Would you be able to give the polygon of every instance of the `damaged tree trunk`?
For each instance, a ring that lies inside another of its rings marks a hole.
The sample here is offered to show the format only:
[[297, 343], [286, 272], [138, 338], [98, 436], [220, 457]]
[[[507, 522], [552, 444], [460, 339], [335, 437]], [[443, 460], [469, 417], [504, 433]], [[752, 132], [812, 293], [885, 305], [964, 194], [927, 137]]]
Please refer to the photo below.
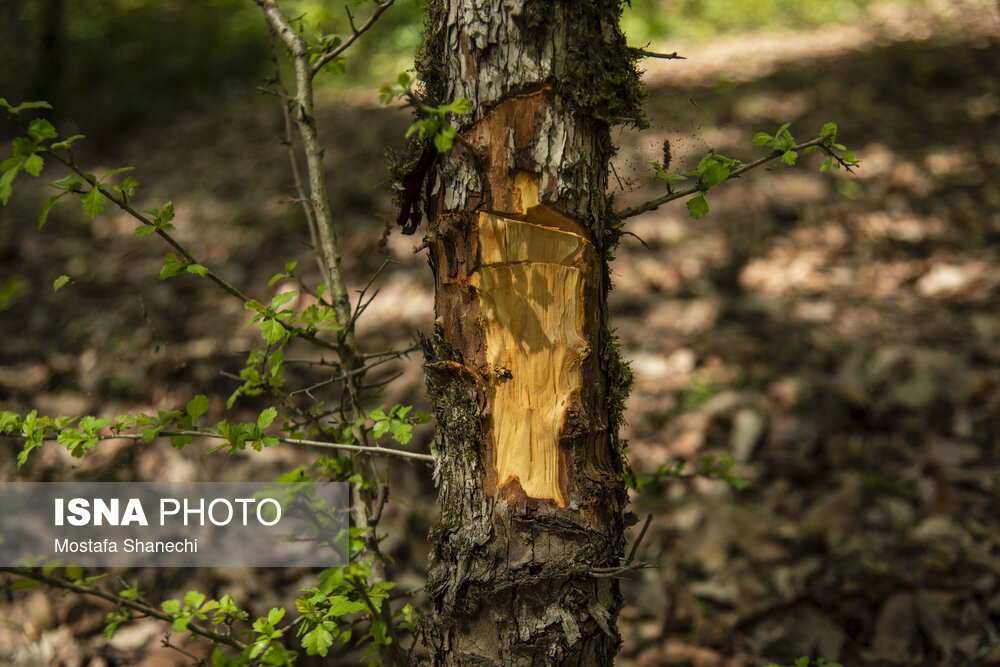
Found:
[[457, 129], [463, 140], [438, 159], [427, 183], [428, 243], [436, 290], [436, 330], [425, 346], [427, 382], [438, 426], [435, 446], [441, 517], [433, 532], [428, 588], [435, 614], [423, 628], [436, 665], [609, 665], [620, 644], [616, 621], [621, 602], [616, 579], [608, 573], [622, 566], [625, 492], [617, 431], [631, 373], [620, 360], [607, 322], [608, 260], [619, 235], [606, 192], [612, 123], [642, 124], [640, 89], [633, 56], [618, 28], [620, 0], [436, 0], [430, 3], [424, 54], [418, 69], [431, 105], [467, 97], [473, 109]]

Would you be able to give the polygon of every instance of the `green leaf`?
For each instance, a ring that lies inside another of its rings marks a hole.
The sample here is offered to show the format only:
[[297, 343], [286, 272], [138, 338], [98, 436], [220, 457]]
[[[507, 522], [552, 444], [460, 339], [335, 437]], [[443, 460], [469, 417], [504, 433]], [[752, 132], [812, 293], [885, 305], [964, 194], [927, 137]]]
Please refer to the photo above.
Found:
[[28, 134], [37, 144], [41, 142], [45, 139], [52, 138], [56, 138], [58, 134], [54, 127], [49, 121], [40, 118], [36, 118], [29, 123]]
[[54, 291], [58, 291], [61, 288], [68, 283], [69, 279], [68, 275], [60, 275], [53, 283], [53, 287]]
[[442, 132], [434, 135], [434, 145], [439, 153], [443, 153], [449, 150], [452, 146], [453, 142], [452, 138], [447, 136]]
[[179, 450], [192, 443], [192, 436], [186, 435], [180, 435], [178, 436], [173, 436], [171, 439], [171, 446], [174, 448]]
[[830, 135], [831, 139], [836, 139], [838, 128], [836, 123], [829, 122], [823, 125], [820, 132], [820, 136]]
[[7, 204], [12, 193], [12, 188], [11, 184], [20, 168], [20, 166], [16, 167], [18, 168], [6, 170], [0, 178], [0, 204], [5, 205]]
[[759, 146], [769, 146], [774, 137], [764, 132], [759, 132], [754, 135], [752, 142], [753, 144]]
[[34, 177], [38, 177], [40, 174], [44, 165], [43, 159], [38, 154], [32, 154], [24, 161], [23, 166], [25, 171]]
[[60, 142], [52, 144], [49, 150], [69, 149], [74, 142], [85, 137], [81, 134], [77, 134], [70, 137]]
[[175, 216], [174, 209], [174, 205], [172, 201], [167, 201], [156, 215], [157, 219], [157, 222], [161, 224], [169, 222], [173, 220]]
[[392, 438], [401, 444], [406, 444], [411, 440], [412, 436], [413, 425], [409, 423], [400, 421], [396, 421], [392, 423]]
[[48, 214], [55, 203], [58, 199], [66, 194], [66, 192], [64, 192], [53, 196], [48, 199], [43, 206], [39, 215], [38, 222], [38, 229], [42, 229], [47, 219]]
[[76, 174], [72, 174], [64, 178], [49, 183], [51, 187], [69, 192], [76, 192], [81, 190], [83, 181]]
[[472, 106], [470, 101], [465, 98], [458, 98], [449, 105], [447, 110], [457, 115], [463, 115], [469, 112]]
[[183, 598], [185, 604], [197, 610], [200, 608], [206, 597], [204, 594], [198, 591], [188, 591]]
[[273, 422], [277, 415], [277, 411], [275, 407], [272, 406], [264, 410], [257, 418], [257, 427], [262, 430], [270, 426]]
[[199, 394], [186, 403], [186, 412], [196, 424], [198, 417], [206, 413], [209, 408], [209, 400], [205, 394]]
[[726, 164], [719, 160], [713, 155], [709, 155], [703, 160], [698, 169], [701, 175], [705, 191], [726, 180], [731, 172], [731, 168]]
[[796, 152], [791, 150], [787, 150], [789, 151], [784, 152], [781, 159], [785, 164], [790, 165], [794, 165], [796, 161], [798, 156]]
[[32, 102], [25, 102], [14, 108], [9, 108], [10, 112], [15, 115], [25, 110], [36, 109], [53, 109], [52, 105], [45, 101], [34, 101]]
[[267, 621], [271, 626], [275, 626], [282, 620], [286, 613], [285, 609], [281, 608], [273, 608], [268, 611], [267, 617]]
[[327, 625], [322, 623], [302, 637], [302, 645], [306, 650], [308, 655], [319, 655], [325, 657], [334, 640], [333, 635], [323, 626]]
[[102, 182], [106, 180], [110, 176], [134, 170], [134, 167], [125, 167], [121, 168], [117, 168], [104, 173], [100, 180]]
[[699, 219], [703, 216], [708, 213], [709, 209], [707, 202], [703, 194], [686, 201], [686, 205], [689, 211], [690, 216], [695, 219]]
[[288, 335], [288, 333], [280, 322], [272, 318], [268, 318], [261, 321], [259, 326], [263, 339], [271, 344], [277, 343], [285, 339]]
[[35, 145], [29, 139], [22, 137], [16, 137], [12, 143], [12, 152], [15, 157], [27, 157], [33, 153], [35, 149]]
[[88, 217], [93, 218], [102, 212], [106, 198], [97, 187], [92, 187], [91, 190], [82, 196], [81, 200], [84, 210]]
[[372, 432], [375, 437], [381, 437], [387, 433], [391, 426], [391, 422], [389, 420], [377, 421], [373, 426]]
[[155, 226], [151, 225], [147, 225], [143, 224], [136, 228], [134, 232], [134, 238], [141, 238], [147, 236], [151, 234], [156, 230]]
[[167, 252], [164, 258], [164, 263], [159, 275], [160, 280], [175, 276], [181, 273], [185, 270], [185, 263], [178, 259], [172, 252]]
[[276, 295], [272, 300], [272, 307], [277, 308], [287, 303], [297, 296], [297, 291], [289, 291]]
[[207, 275], [208, 272], [207, 268], [200, 264], [195, 263], [186, 266], [186, 271], [189, 273], [195, 274], [203, 277]]

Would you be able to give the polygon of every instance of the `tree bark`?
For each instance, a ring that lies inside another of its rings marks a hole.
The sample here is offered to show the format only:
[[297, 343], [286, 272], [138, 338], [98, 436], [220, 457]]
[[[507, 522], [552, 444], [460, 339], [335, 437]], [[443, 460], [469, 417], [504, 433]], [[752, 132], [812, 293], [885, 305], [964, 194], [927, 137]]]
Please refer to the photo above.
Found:
[[427, 183], [428, 244], [436, 291], [436, 329], [425, 343], [427, 384], [438, 426], [435, 444], [441, 517], [431, 533], [432, 550], [427, 590], [435, 609], [422, 630], [436, 665], [610, 665], [620, 643], [616, 622], [621, 600], [616, 579], [599, 570], [622, 566], [625, 495], [622, 454], [617, 432], [631, 375], [620, 359], [607, 322], [608, 262], [619, 234], [606, 192], [611, 123], [642, 123], [641, 94], [633, 56], [616, 25], [621, 9], [619, 0], [436, 0], [430, 3], [424, 53], [417, 70], [433, 105], [462, 97], [472, 101], [472, 111], [458, 123], [461, 140], [437, 160]]

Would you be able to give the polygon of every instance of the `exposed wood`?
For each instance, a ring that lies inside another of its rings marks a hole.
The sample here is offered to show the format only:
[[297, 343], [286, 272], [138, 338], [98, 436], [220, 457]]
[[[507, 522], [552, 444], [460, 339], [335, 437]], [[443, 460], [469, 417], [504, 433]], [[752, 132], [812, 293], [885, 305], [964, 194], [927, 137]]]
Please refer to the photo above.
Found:
[[486, 342], [486, 360], [490, 370], [493, 395], [490, 429], [494, 444], [493, 462], [500, 487], [516, 480], [529, 498], [552, 499], [561, 507], [567, 506], [568, 452], [560, 450], [558, 440], [569, 405], [579, 395], [582, 361], [590, 349], [583, 336], [583, 281], [594, 258], [588, 242], [578, 235], [480, 212], [479, 217], [479, 269], [471, 278], [472, 285], [478, 290]]

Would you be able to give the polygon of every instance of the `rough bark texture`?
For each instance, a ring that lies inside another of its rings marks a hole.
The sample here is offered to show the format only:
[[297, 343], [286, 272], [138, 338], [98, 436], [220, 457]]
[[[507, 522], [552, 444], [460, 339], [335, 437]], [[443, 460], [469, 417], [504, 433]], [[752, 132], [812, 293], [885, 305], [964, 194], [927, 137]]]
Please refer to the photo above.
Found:
[[438, 424], [435, 449], [441, 518], [433, 530], [428, 588], [435, 614], [423, 629], [437, 665], [609, 665], [620, 643], [615, 621], [621, 602], [616, 581], [592, 570], [620, 565], [623, 548], [623, 514], [626, 501], [617, 431], [623, 376], [607, 331], [607, 260], [618, 236], [606, 195], [607, 166], [612, 150], [608, 125], [619, 121], [641, 122], [638, 77], [617, 25], [621, 5], [617, 1], [439, 0], [431, 3], [421, 75], [432, 103], [466, 97], [473, 109], [458, 130], [477, 150], [459, 144], [437, 161], [429, 186], [427, 239], [436, 286], [436, 327], [426, 346], [428, 386]]

